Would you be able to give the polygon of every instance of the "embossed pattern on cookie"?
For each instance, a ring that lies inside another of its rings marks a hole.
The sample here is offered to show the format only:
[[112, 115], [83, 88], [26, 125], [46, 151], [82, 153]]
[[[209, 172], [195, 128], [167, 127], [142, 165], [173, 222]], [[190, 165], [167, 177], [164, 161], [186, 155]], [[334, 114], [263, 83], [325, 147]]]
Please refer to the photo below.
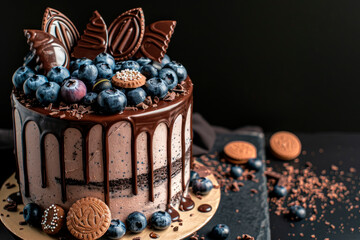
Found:
[[64, 15], [64, 14], [57, 10], [52, 8], [47, 8], [44, 14], [42, 24], [42, 30], [52, 35], [61, 41], [69, 52], [71, 52], [79, 39], [80, 35], [77, 29], [70, 19]]
[[142, 42], [145, 30], [145, 23], [144, 16], [143, 12], [141, 8], [136, 8], [128, 11], [122, 14], [114, 20], [111, 24], [109, 28], [109, 53], [111, 53], [116, 60], [126, 60], [133, 56], [139, 48]]
[[71, 207], [67, 215], [67, 227], [71, 234], [75, 237], [79, 239], [90, 240], [97, 239], [104, 235], [110, 225], [111, 221], [111, 213], [109, 208], [104, 202], [99, 199], [92, 197], [85, 197], [75, 202]]
[[284, 131], [280, 131], [272, 135], [270, 139], [270, 147], [274, 156], [280, 159], [285, 160], [290, 160], [294, 159], [299, 156], [299, 155], [301, 151], [301, 143], [298, 137], [292, 133]]
[[236, 164], [241, 164], [245, 163], [249, 160], [247, 159], [252, 159], [257, 157], [257, 152], [256, 147], [252, 144], [248, 142], [244, 141], [235, 141], [228, 143], [224, 148], [224, 153], [229, 157], [228, 161], [229, 161]]

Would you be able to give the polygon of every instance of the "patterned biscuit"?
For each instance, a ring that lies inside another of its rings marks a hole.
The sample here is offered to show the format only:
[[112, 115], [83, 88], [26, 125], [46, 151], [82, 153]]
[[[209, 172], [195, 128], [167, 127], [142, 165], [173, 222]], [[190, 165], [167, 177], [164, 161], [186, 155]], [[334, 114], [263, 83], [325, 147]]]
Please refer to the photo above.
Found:
[[290, 160], [294, 159], [299, 156], [299, 155], [301, 151], [301, 143], [298, 137], [292, 133], [284, 131], [280, 131], [272, 135], [270, 139], [270, 147], [272, 152], [274, 156], [282, 160]]

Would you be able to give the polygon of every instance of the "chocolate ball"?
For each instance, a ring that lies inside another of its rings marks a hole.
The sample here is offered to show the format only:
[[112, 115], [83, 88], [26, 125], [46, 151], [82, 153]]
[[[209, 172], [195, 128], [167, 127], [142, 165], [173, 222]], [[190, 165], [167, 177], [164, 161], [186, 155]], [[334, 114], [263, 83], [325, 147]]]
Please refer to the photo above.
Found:
[[97, 93], [98, 93], [104, 90], [111, 89], [112, 87], [111, 81], [108, 79], [101, 79], [97, 80], [95, 84], [93, 86], [93, 91]]

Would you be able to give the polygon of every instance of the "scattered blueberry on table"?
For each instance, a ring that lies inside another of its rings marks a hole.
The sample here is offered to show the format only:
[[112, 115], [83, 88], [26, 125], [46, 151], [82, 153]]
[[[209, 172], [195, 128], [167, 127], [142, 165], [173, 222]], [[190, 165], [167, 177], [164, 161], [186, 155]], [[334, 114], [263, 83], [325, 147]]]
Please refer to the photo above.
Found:
[[305, 218], [306, 216], [306, 211], [303, 207], [298, 205], [293, 205], [295, 206], [290, 206], [289, 209], [290, 217], [294, 218], [296, 220], [301, 220]]
[[119, 239], [123, 237], [126, 233], [126, 228], [125, 224], [121, 221], [117, 219], [113, 219], [115, 220], [111, 220], [110, 226], [105, 234], [105, 238], [106, 237], [109, 239]]
[[275, 185], [273, 191], [274, 195], [277, 197], [283, 197], [287, 195], [287, 191], [286, 187], [277, 185]]
[[209, 192], [213, 189], [213, 185], [210, 179], [209, 179], [205, 177], [201, 177], [199, 178], [198, 178], [193, 181], [192, 188], [194, 194], [205, 195], [209, 194]]
[[39, 226], [41, 222], [42, 216], [42, 210], [40, 206], [34, 203], [29, 203], [24, 207], [23, 212], [23, 214], [25, 222], [31, 225], [35, 226]]
[[230, 231], [229, 227], [225, 224], [217, 224], [217, 225], [213, 227], [211, 234], [211, 238], [212, 237], [215, 239], [223, 240], [228, 238]]
[[153, 213], [150, 220], [151, 224], [152, 227], [157, 230], [164, 230], [168, 228], [171, 224], [172, 221], [171, 218], [170, 214], [165, 211], [158, 211], [154, 213]]
[[194, 181], [195, 180], [201, 176], [196, 172], [197, 171], [191, 170], [190, 173], [190, 182], [189, 186], [193, 186], [192, 185]]
[[126, 221], [126, 225], [129, 231], [130, 231], [133, 233], [139, 233], [143, 231], [146, 227], [147, 225], [147, 221], [145, 215], [142, 213], [137, 211], [132, 213], [127, 217]]
[[257, 159], [255, 158], [253, 159], [249, 159], [248, 161], [248, 165], [250, 169], [257, 171], [261, 170], [263, 165], [263, 161], [261, 159]]
[[243, 169], [239, 166], [232, 166], [230, 172], [231, 176], [235, 179], [237, 179], [242, 176], [243, 172]]

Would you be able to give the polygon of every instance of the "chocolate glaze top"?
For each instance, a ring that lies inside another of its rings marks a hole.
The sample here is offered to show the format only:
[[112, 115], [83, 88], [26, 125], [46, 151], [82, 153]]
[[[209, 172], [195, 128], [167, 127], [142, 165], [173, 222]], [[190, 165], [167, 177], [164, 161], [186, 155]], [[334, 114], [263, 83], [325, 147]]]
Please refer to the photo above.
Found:
[[144, 110], [140, 109], [136, 111], [132, 110], [124, 110], [122, 113], [110, 115], [104, 115], [93, 113], [88, 114], [84, 114], [82, 118], [79, 119], [67, 112], [63, 111], [65, 117], [61, 119], [57, 117], [49, 115], [52, 111], [39, 106], [35, 107], [33, 106], [25, 107], [38, 113], [40, 113], [56, 119], [63, 120], [69, 120], [73, 121], [97, 123], [106, 126], [125, 119], [148, 116], [160, 113], [163, 111], [168, 111], [183, 103], [184, 100], [192, 96], [193, 86], [192, 80], [188, 77], [183, 83], [183, 86], [186, 91], [185, 95], [180, 95], [173, 100], [169, 102], [161, 100], [158, 102], [156, 107], [150, 107]]

